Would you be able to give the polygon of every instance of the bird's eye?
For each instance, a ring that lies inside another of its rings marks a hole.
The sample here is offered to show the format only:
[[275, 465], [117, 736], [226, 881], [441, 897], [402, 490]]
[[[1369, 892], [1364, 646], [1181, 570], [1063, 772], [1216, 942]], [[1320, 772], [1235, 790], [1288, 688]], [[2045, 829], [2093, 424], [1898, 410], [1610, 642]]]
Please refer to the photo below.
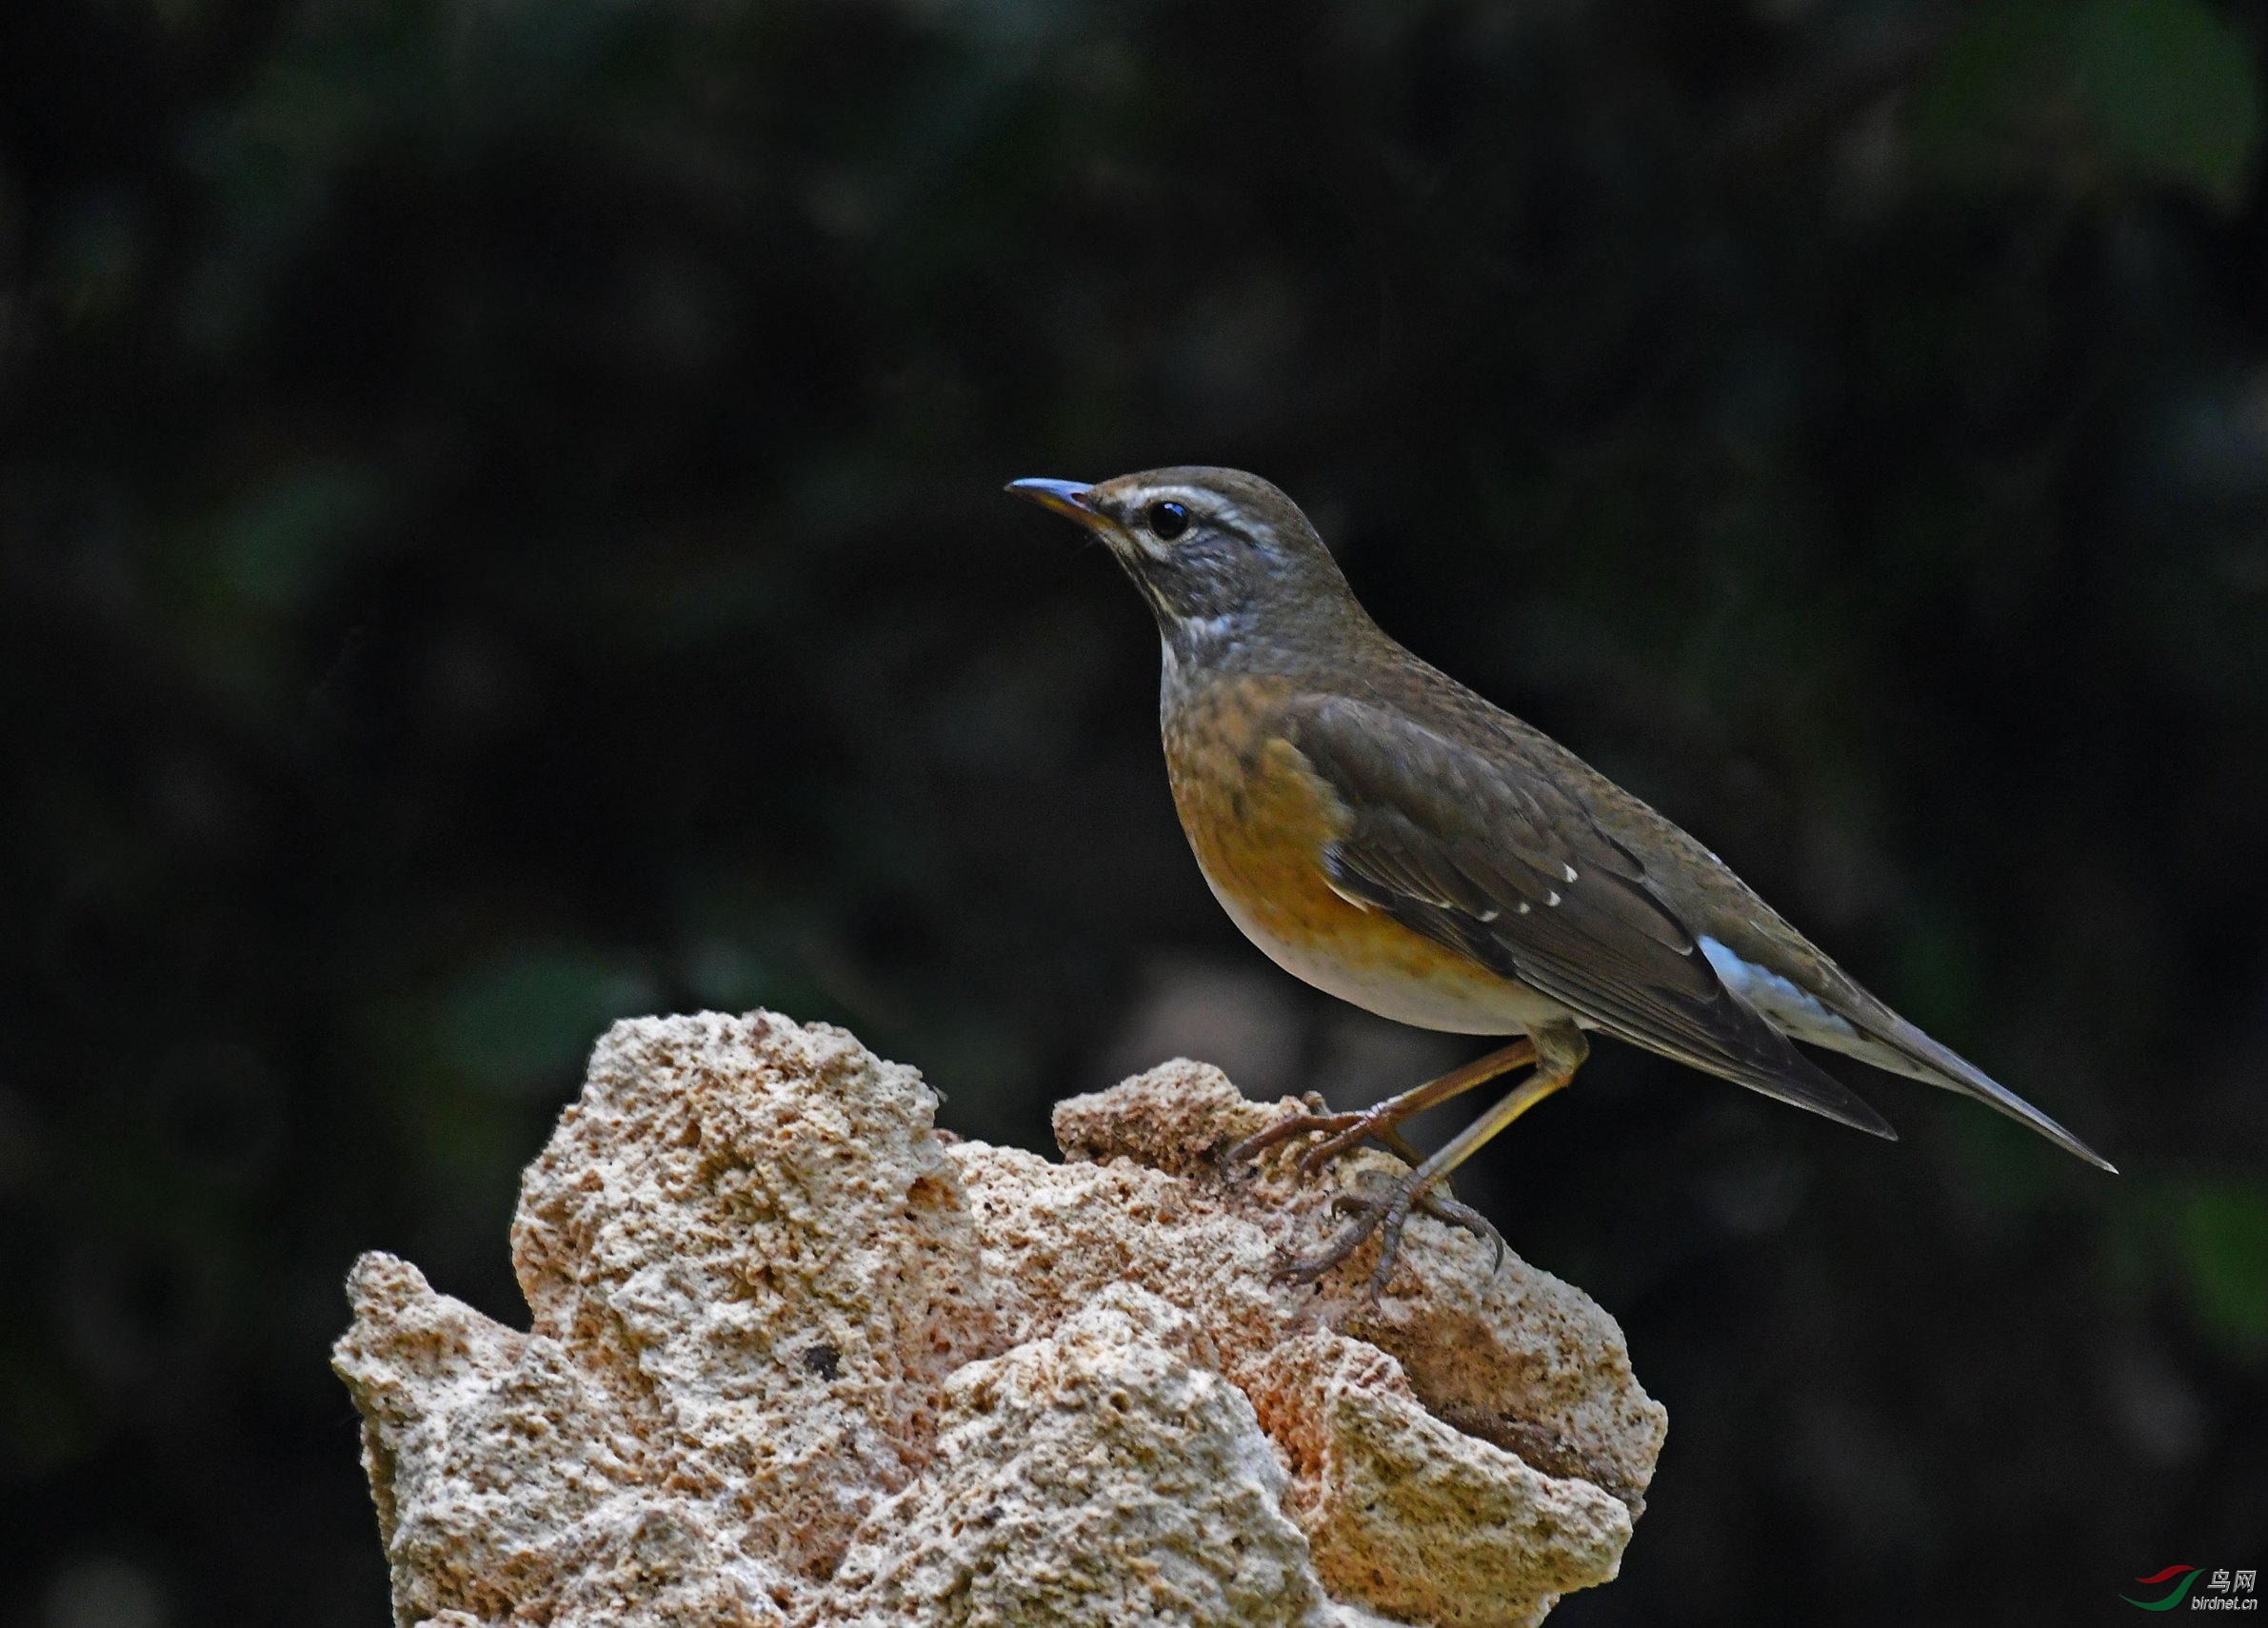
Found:
[[1189, 528], [1190, 517], [1184, 506], [1169, 501], [1161, 501], [1152, 504], [1146, 511], [1146, 521], [1149, 529], [1162, 540], [1170, 542], [1184, 534]]

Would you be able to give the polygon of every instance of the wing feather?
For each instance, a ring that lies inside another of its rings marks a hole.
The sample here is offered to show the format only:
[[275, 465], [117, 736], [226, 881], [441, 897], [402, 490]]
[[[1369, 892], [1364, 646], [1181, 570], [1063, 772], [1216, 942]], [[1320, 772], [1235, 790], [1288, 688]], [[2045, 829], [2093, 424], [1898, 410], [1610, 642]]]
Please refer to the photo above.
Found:
[[1341, 696], [1301, 705], [1289, 721], [1293, 742], [1344, 808], [1346, 827], [1325, 856], [1331, 884], [1344, 895], [1381, 910], [1416, 931], [1557, 1000], [1607, 1033], [1878, 1136], [1896, 1134], [1872, 1107], [1803, 1057], [1761, 1014], [1723, 984], [1685, 926], [1647, 884], [1643, 865], [1541, 773], [1522, 773], [1513, 754], [1483, 756], [1394, 712]]

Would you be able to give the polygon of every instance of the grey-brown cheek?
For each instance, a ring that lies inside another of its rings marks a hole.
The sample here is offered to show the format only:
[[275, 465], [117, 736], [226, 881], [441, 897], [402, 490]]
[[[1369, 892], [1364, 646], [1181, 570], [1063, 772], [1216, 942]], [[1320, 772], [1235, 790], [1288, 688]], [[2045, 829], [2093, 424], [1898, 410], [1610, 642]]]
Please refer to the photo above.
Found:
[[1115, 537], [1114, 546], [1123, 549], [1128, 557], [1154, 567], [1165, 566], [1172, 558], [1172, 547], [1159, 539], [1144, 526], [1114, 521]]
[[1168, 626], [1179, 619], [1179, 615], [1151, 574], [1146, 562], [1135, 560], [1121, 560], [1144, 601], [1163, 626]]

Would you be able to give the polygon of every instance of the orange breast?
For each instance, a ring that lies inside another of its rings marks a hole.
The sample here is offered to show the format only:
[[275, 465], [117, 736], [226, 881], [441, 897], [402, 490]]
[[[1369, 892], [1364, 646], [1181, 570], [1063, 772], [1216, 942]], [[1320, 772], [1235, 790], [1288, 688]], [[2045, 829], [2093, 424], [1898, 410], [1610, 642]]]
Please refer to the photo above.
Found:
[[1243, 678], [1205, 684], [1166, 710], [1164, 743], [1176, 805], [1199, 863], [1214, 892], [1241, 928], [1277, 963], [1312, 984], [1392, 1019], [1427, 1027], [1485, 1034], [1517, 1033], [1538, 1012], [1532, 993], [1381, 913], [1353, 904], [1331, 888], [1323, 868], [1323, 853], [1345, 826], [1345, 812], [1296, 747], [1267, 725], [1286, 691], [1283, 682]]

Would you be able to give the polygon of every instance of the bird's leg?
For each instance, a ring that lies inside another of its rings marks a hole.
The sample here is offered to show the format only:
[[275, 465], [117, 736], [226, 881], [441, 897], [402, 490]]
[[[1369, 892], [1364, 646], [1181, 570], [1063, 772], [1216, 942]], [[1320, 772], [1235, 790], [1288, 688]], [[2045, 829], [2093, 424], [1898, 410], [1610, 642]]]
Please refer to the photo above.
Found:
[[1448, 1224], [1459, 1227], [1490, 1243], [1493, 1251], [1491, 1276], [1500, 1268], [1506, 1246], [1501, 1232], [1478, 1210], [1458, 1201], [1448, 1189], [1448, 1179], [1444, 1177], [1419, 1196], [1414, 1207]]
[[[1500, 1233], [1478, 1211], [1457, 1201], [1449, 1178], [1444, 1176], [1435, 1186], [1427, 1189], [1418, 1201], [1418, 1207], [1449, 1224], [1458, 1225], [1494, 1241], [1501, 1257], [1503, 1245]], [[1387, 1150], [1403, 1160], [1413, 1169], [1423, 1162], [1426, 1156], [1399, 1131], [1388, 1129], [1376, 1138]]]
[[1320, 1097], [1308, 1094], [1309, 1112], [1292, 1114], [1224, 1152], [1219, 1161], [1231, 1168], [1291, 1138], [1309, 1133], [1323, 1133], [1326, 1140], [1302, 1156], [1300, 1173], [1306, 1176], [1315, 1172], [1368, 1139], [1383, 1141], [1416, 1166], [1423, 1161], [1398, 1132], [1399, 1125], [1417, 1113], [1536, 1059], [1532, 1042], [1523, 1038], [1408, 1091], [1400, 1094], [1361, 1112], [1334, 1113], [1324, 1111]]
[[1277, 1274], [1283, 1281], [1314, 1281], [1353, 1254], [1374, 1232], [1381, 1236], [1380, 1259], [1368, 1284], [1367, 1298], [1374, 1301], [1383, 1291], [1398, 1259], [1403, 1232], [1413, 1208], [1422, 1208], [1445, 1221], [1483, 1233], [1496, 1242], [1500, 1263], [1503, 1242], [1493, 1227], [1466, 1206], [1433, 1194], [1430, 1189], [1491, 1139], [1539, 1102], [1567, 1085], [1588, 1054], [1588, 1042], [1574, 1023], [1539, 1027], [1532, 1035], [1537, 1067], [1521, 1085], [1436, 1153], [1377, 1197], [1343, 1195], [1337, 1207], [1358, 1218], [1318, 1255], [1286, 1263]]

